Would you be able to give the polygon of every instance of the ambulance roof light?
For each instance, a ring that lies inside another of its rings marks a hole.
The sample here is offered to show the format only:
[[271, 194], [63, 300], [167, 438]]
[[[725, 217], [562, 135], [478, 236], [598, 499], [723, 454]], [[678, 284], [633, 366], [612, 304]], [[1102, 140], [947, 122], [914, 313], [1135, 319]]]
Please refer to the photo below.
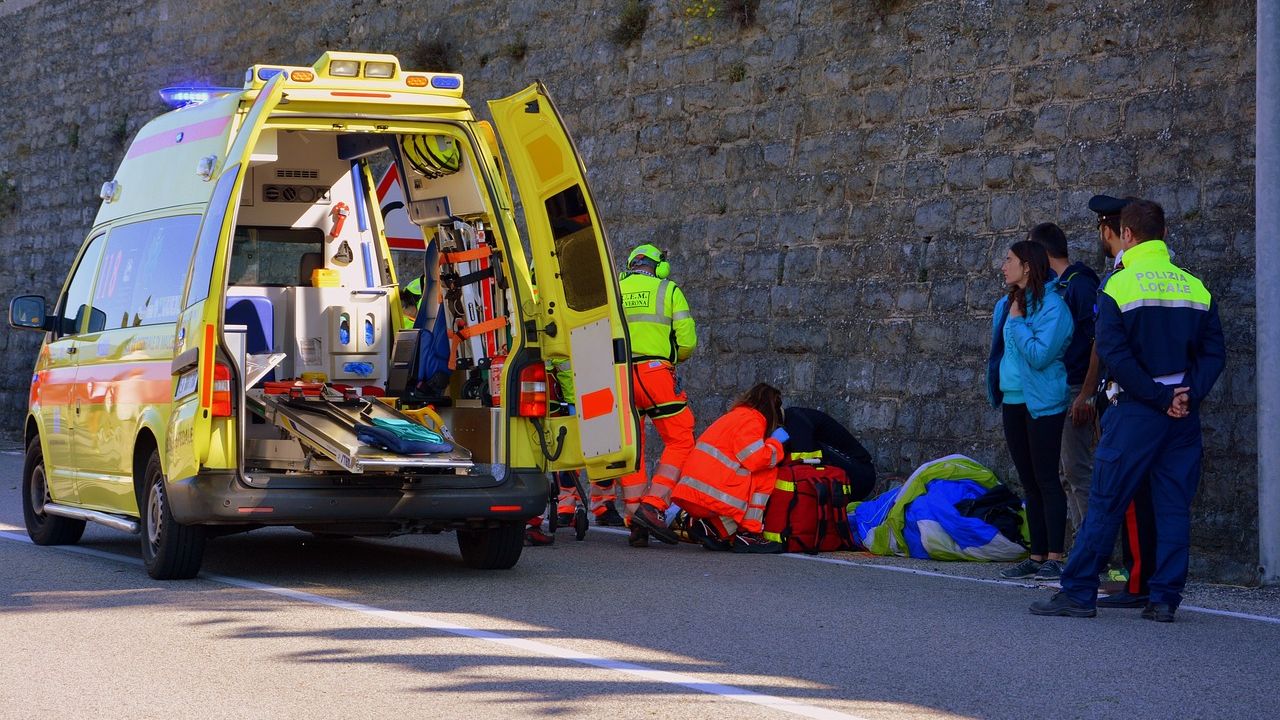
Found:
[[176, 86], [162, 89], [158, 91], [163, 101], [174, 109], [202, 103], [217, 97], [221, 97], [231, 93], [240, 92], [240, 88], [191, 86]]

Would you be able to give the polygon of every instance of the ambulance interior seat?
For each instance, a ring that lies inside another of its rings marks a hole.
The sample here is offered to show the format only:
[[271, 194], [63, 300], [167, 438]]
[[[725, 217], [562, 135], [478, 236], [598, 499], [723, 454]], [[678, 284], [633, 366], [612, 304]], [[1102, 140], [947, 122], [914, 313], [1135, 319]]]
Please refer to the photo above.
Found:
[[[229, 296], [224, 317], [227, 325], [241, 325], [247, 328], [245, 343], [245, 353], [251, 355], [274, 352], [274, 310], [271, 301], [267, 297], [245, 296]], [[264, 380], [275, 380], [275, 370], [265, 375]]]

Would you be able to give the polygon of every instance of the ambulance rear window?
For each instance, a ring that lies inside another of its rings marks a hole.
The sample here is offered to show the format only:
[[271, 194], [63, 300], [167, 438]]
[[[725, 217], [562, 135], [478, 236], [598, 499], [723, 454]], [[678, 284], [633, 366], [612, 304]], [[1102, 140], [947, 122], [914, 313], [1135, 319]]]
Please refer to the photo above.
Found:
[[608, 299], [605, 276], [601, 270], [600, 243], [581, 188], [576, 184], [545, 200], [545, 205], [555, 243], [556, 255], [560, 267], [566, 302], [571, 309], [578, 311], [590, 310], [604, 305]]
[[302, 274], [315, 267], [323, 267], [324, 232], [317, 228], [294, 228], [238, 226], [236, 230], [233, 245], [229, 281], [229, 285], [276, 286], [310, 285], [310, 277], [302, 279]]

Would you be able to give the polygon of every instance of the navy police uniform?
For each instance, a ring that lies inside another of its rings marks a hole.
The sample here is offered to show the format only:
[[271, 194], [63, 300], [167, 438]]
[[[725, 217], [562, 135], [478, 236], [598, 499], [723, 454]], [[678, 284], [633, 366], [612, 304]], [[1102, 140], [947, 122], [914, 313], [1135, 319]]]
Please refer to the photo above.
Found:
[[[1099, 600], [1099, 605], [1114, 607], [1141, 607], [1148, 599], [1150, 577], [1155, 567], [1155, 520], [1149, 482], [1140, 482], [1132, 501], [1126, 509], [1121, 532], [1122, 560], [1127, 573], [1127, 580], [1123, 592], [1110, 594], [1107, 598]], [[1100, 222], [1105, 219], [1118, 217], [1130, 200], [1104, 195], [1095, 195], [1089, 200], [1088, 208], [1098, 214]], [[1104, 401], [1098, 403], [1098, 416], [1100, 420], [1110, 405]], [[1101, 282], [1098, 290], [1104, 289], [1111, 274], [1107, 274]], [[1123, 270], [1123, 262], [1118, 260], [1116, 270]], [[1094, 318], [1096, 323], [1097, 306], [1095, 301]], [[1105, 374], [1101, 386], [1106, 384]]]
[[[1087, 516], [1061, 580], [1062, 591], [1073, 603], [1090, 609], [1096, 604], [1099, 572], [1105, 567], [1127, 509], [1142, 483], [1149, 481], [1156, 523], [1155, 567], [1150, 579], [1150, 603], [1178, 607], [1188, 571], [1190, 508], [1200, 477], [1202, 450], [1199, 406], [1222, 372], [1225, 360], [1224, 340], [1216, 304], [1199, 279], [1171, 263], [1167, 246], [1162, 240], [1147, 240], [1125, 251], [1122, 268], [1113, 274], [1099, 295], [1096, 347], [1112, 378], [1123, 389], [1102, 420], [1102, 437], [1097, 451]], [[1177, 420], [1166, 414], [1178, 386], [1190, 387], [1190, 414]]]

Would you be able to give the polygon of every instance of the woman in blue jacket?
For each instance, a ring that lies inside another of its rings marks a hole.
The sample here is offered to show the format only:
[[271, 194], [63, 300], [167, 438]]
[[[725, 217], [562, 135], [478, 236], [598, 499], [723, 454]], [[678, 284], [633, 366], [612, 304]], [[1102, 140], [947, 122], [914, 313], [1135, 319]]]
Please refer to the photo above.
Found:
[[1001, 269], [1010, 292], [996, 304], [993, 317], [992, 350], [988, 365], [988, 394], [993, 407], [1002, 408], [1005, 438], [1026, 496], [1026, 511], [1031, 543], [1029, 559], [1001, 573], [1001, 577], [1057, 580], [1061, 574], [1066, 524], [1066, 498], [1058, 474], [1062, 432], [1070, 401], [1063, 358], [1075, 325], [1068, 307], [1056, 291], [1056, 278], [1051, 275], [1046, 249], [1034, 241], [1021, 241], [1011, 246]]

